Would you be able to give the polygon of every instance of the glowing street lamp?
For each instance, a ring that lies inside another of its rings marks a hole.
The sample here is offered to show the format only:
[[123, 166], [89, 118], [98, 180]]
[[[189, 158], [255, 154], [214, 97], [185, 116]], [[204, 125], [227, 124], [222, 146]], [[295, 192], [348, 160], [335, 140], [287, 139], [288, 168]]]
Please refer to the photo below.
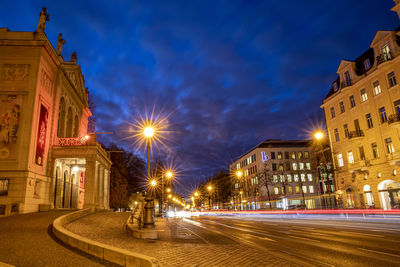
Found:
[[[164, 203], [164, 186], [165, 180], [164, 182], [164, 177], [165, 175], [167, 179], [170, 180], [173, 178], [174, 174], [172, 171], [173, 170], [169, 170], [165, 172], [164, 172], [162, 176], [162, 180], [161, 203], [161, 207], [160, 211], [163, 216], [164, 212], [164, 208], [165, 210]], [[167, 188], [167, 192], [169, 192], [172, 190], [169, 188]]]
[[155, 187], [157, 183], [156, 180], [152, 180], [150, 184], [151, 184], [151, 186]]
[[[146, 198], [145, 199], [146, 203], [144, 208], [145, 208], [144, 216], [143, 221], [143, 227], [146, 228], [153, 228], [155, 227], [154, 220], [154, 209], [151, 192], [150, 194], [146, 194]], [[147, 147], [147, 179], [149, 182], [150, 178], [150, 158], [151, 144], [151, 140], [155, 133], [154, 129], [151, 125], [151, 121], [146, 122], [148, 125], [144, 128], [143, 133], [146, 139]], [[150, 184], [154, 187], [156, 185], [156, 181], [152, 180]]]
[[323, 132], [319, 130], [314, 133], [314, 138], [317, 140], [321, 140], [324, 136]]

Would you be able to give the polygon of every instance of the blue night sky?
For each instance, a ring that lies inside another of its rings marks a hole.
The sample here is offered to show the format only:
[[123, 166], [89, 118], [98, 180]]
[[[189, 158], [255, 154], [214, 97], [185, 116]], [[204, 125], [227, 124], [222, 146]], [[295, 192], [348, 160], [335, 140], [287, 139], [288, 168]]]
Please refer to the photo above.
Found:
[[[392, 30], [400, 24], [396, 14], [389, 9], [394, 5], [393, 0], [336, 0], [238, 1], [234, 0], [166, 1], [34, 1], [2, 0], [0, 4], [0, 27], [6, 27], [14, 31], [35, 31], [41, 7], [46, 5], [50, 18], [45, 32], [54, 46], [59, 32], [66, 41], [63, 52], [64, 59], [69, 60], [71, 53], [76, 51], [88, 87], [96, 105], [97, 131], [112, 131], [116, 134], [101, 137], [104, 143], [115, 142], [139, 153], [144, 151], [133, 146], [125, 131], [137, 116], [154, 108], [156, 113], [169, 114], [170, 130], [168, 141], [168, 157], [174, 159], [182, 170], [180, 179], [182, 192], [193, 189], [198, 181], [229, 165], [237, 157], [263, 140], [269, 138], [292, 139], [302, 139], [310, 137], [306, 130], [323, 121], [322, 111], [319, 107], [323, 98], [328, 92], [341, 59], [354, 59], [367, 50], [377, 30]], [[162, 154], [166, 153], [166, 148], [160, 147], [154, 152]]]

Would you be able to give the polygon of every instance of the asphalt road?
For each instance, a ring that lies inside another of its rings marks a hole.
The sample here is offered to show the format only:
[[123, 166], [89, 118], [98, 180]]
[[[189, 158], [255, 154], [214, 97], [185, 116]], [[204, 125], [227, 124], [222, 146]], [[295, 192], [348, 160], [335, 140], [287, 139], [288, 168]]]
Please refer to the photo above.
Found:
[[400, 226], [399, 221], [384, 220], [380, 222], [313, 219], [300, 219], [264, 217], [214, 216], [201, 216], [183, 220], [181, 225], [191, 231], [205, 242], [214, 243], [220, 238], [220, 242], [228, 238], [235, 242], [241, 243], [245, 246], [250, 246], [296, 262], [302, 265], [309, 264], [319, 266], [400, 266]]
[[0, 218], [0, 262], [16, 266], [108, 266], [112, 266], [110, 263], [104, 262], [73, 249], [70, 249], [57, 242], [51, 232], [51, 225], [54, 219], [72, 211], [51, 211], [43, 213], [35, 213], [16, 215]]

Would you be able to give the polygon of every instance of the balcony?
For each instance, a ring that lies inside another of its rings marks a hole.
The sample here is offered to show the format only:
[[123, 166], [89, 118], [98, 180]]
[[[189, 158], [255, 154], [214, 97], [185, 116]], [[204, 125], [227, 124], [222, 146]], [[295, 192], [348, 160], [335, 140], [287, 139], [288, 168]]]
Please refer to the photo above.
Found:
[[340, 88], [344, 88], [352, 85], [352, 80], [350, 79], [351, 80], [344, 81], [340, 83]]
[[348, 139], [352, 141], [356, 141], [359, 140], [364, 137], [364, 134], [362, 130], [358, 129], [354, 131], [350, 131], [348, 134]]
[[392, 59], [393, 59], [392, 53], [390, 52], [386, 53], [384, 53], [379, 55], [376, 57], [377, 61], [377, 65], [379, 65]]
[[360, 160], [355, 162], [351, 164], [350, 163], [348, 169], [351, 171], [358, 169], [364, 169], [364, 167], [370, 166], [370, 161], [368, 160]]
[[389, 116], [388, 121], [388, 125], [392, 127], [396, 127], [400, 128], [400, 114], [393, 114]]

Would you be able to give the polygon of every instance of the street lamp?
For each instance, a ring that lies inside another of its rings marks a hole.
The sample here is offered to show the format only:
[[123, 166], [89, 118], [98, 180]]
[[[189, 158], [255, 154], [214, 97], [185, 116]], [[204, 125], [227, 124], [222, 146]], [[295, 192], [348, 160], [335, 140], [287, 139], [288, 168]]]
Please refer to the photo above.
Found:
[[[173, 178], [174, 174], [172, 171], [173, 170], [169, 170], [165, 172], [163, 172], [162, 179], [162, 184], [161, 201], [161, 208], [160, 210], [161, 214], [164, 214], [164, 182], [164, 177], [165, 175], [167, 179], [170, 180]], [[168, 187], [167, 192], [170, 192], [171, 189], [169, 188]]]
[[213, 188], [210, 184], [207, 188], [207, 189], [209, 193], [208, 192], [208, 196], [209, 200], [208, 198], [209, 202], [208, 200], [209, 204], [208, 202], [209, 209], [211, 209], [211, 201], [210, 200], [211, 196], [210, 195]]
[[[152, 195], [152, 193], [148, 194], [146, 194], [146, 198], [145, 199], [146, 203], [144, 208], [145, 210], [143, 220], [143, 228], [153, 228], [155, 227], [154, 220], [154, 205]], [[150, 179], [150, 156], [151, 140], [154, 135], [154, 128], [149, 125], [144, 128], [143, 133], [146, 139], [147, 149], [147, 181], [149, 181]], [[151, 185], [155, 186], [156, 184], [155, 180], [152, 180]]]

